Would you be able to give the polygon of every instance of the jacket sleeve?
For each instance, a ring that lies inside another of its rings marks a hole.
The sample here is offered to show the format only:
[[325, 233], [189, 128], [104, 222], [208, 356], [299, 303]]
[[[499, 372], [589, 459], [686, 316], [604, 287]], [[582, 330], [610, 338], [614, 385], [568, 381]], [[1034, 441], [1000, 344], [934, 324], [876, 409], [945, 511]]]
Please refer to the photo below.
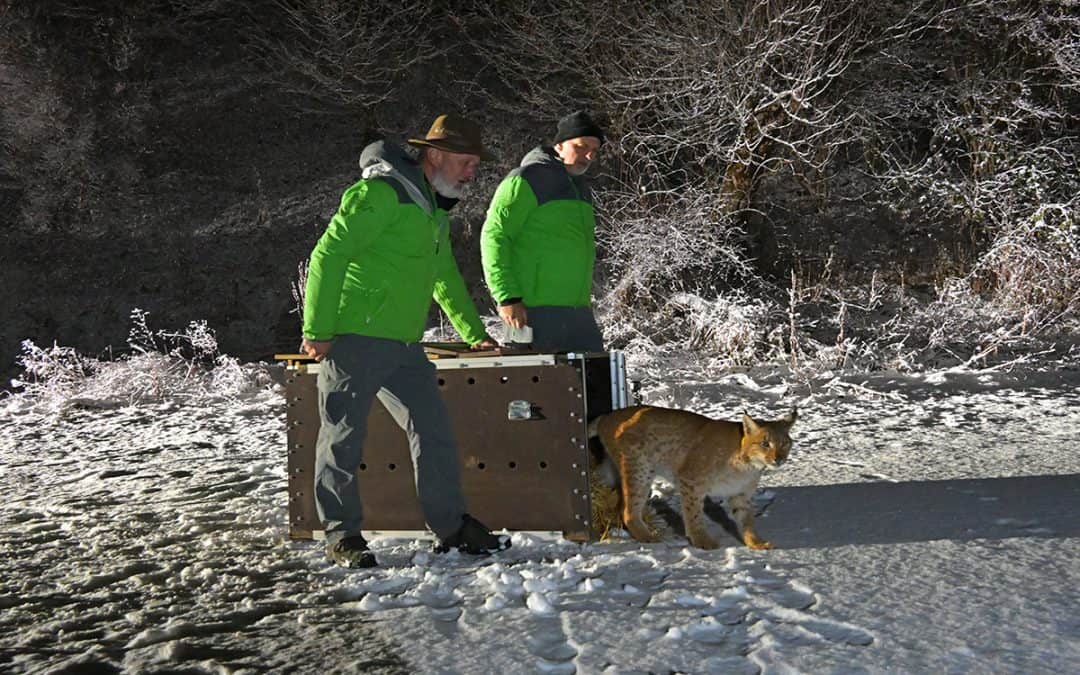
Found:
[[520, 176], [510, 176], [499, 185], [489, 207], [481, 235], [481, 255], [485, 280], [496, 302], [524, 296], [519, 270], [513, 269], [513, 244], [530, 214], [538, 205], [535, 195], [526, 180]]
[[[474, 344], [488, 337], [486, 330], [470, 295], [452, 252], [449, 236], [449, 227], [444, 225], [441, 229], [437, 259], [437, 272], [433, 296], [464, 341], [470, 344]], [[445, 221], [446, 213], [440, 213], [440, 217]]]
[[396, 192], [382, 180], [367, 180], [358, 183], [347, 190], [343, 196], [340, 206], [317, 243], [310, 257], [304, 295], [303, 336], [311, 340], [329, 341], [335, 334], [342, 289], [348, 265], [359, 262], [363, 252], [396, 218]]

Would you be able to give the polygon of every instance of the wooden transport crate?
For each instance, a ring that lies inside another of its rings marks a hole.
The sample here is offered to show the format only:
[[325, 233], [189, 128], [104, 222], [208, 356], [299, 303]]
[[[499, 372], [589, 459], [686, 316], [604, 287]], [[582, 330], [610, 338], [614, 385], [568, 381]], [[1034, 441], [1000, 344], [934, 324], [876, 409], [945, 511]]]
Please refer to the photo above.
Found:
[[[448, 345], [431, 345], [426, 348], [437, 369], [438, 385], [449, 411], [459, 447], [462, 484], [470, 513], [493, 529], [556, 531], [573, 540], [590, 540], [589, 461], [585, 424], [592, 417], [629, 404], [623, 357], [619, 351], [584, 354], [496, 353], [467, 353]], [[413, 470], [405, 434], [377, 400], [370, 411], [363, 463], [357, 473], [364, 510], [365, 531], [413, 531], [426, 529], [415, 493]], [[288, 363], [286, 377], [290, 537], [298, 539], [322, 537], [313, 496], [315, 442], [319, 426], [316, 383], [319, 364], [293, 355], [278, 355]], [[509, 403], [528, 400], [533, 415], [528, 420], [508, 419]]]

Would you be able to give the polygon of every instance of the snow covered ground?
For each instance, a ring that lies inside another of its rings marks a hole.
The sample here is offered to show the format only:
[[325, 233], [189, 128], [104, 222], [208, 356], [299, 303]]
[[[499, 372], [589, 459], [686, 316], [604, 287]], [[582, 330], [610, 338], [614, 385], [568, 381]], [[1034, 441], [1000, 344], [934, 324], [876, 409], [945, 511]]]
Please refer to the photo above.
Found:
[[388, 538], [374, 542], [381, 566], [352, 572], [329, 566], [318, 543], [287, 540], [284, 407], [280, 389], [267, 383], [265, 366], [244, 366], [244, 381], [167, 393], [165, 401], [123, 404], [115, 389], [127, 379], [118, 363], [96, 374], [112, 384], [85, 383], [59, 395], [0, 398], [0, 664], [8, 672], [494, 672], [606, 673], [968, 672], [1063, 673], [1080, 669], [1080, 370], [1028, 367], [1010, 372], [949, 372], [825, 377], [798, 385], [780, 369], [721, 374], [650, 363], [665, 379], [646, 382], [645, 401], [734, 418], [743, 408], [769, 418], [799, 405], [791, 462], [762, 481], [760, 532], [778, 547], [765, 553], [746, 550], [716, 527], [731, 547], [714, 551], [695, 550], [675, 535], [664, 544], [642, 545], [629, 541], [583, 545], [517, 532], [512, 550], [488, 559], [429, 553], [429, 542]]

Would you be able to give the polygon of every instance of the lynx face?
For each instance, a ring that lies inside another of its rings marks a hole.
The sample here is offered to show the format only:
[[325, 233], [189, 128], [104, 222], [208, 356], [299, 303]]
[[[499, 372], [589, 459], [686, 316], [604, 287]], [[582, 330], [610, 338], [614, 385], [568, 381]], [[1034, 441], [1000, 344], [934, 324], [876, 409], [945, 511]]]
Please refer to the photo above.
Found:
[[792, 443], [788, 431], [797, 419], [797, 414], [794, 412], [780, 420], [772, 422], [757, 422], [744, 413], [742, 421], [744, 435], [741, 444], [742, 453], [748, 463], [763, 470], [776, 468], [784, 463], [789, 455]]

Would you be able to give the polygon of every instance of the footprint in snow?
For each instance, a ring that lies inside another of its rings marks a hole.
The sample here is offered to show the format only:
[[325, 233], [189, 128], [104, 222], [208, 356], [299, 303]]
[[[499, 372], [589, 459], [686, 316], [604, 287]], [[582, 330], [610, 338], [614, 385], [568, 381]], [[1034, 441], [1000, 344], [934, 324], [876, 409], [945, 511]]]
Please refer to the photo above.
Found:
[[772, 636], [782, 632], [774, 630], [770, 624], [784, 624], [795, 629], [795, 633], [797, 641], [825, 641], [866, 647], [874, 642], [874, 635], [868, 631], [852, 624], [822, 617], [817, 617], [800, 611], [778, 606], [758, 608], [769, 619], [760, 621], [761, 627], [755, 626], [756, 630], [764, 630]]
[[557, 613], [555, 609], [544, 593], [540, 592], [534, 592], [529, 594], [526, 600], [526, 605], [533, 614], [544, 616], [551, 616]]

